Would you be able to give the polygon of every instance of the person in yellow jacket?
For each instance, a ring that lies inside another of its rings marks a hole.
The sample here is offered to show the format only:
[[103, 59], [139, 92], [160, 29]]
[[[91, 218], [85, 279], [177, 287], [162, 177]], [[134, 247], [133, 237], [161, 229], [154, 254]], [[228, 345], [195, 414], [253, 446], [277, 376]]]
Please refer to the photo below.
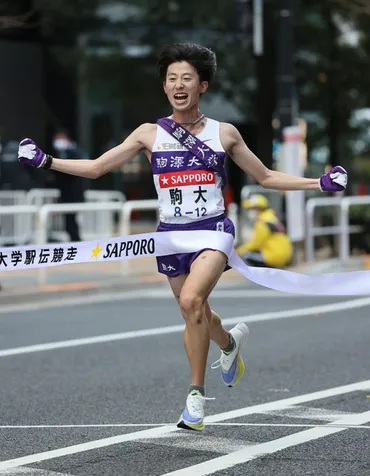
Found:
[[260, 194], [255, 194], [242, 201], [242, 207], [248, 210], [248, 214], [250, 218], [254, 223], [254, 228], [250, 240], [236, 248], [237, 252], [248, 265], [253, 266], [264, 267], [283, 268], [290, 264], [293, 256], [293, 246], [287, 234], [286, 234], [284, 225], [280, 222], [274, 210], [270, 208], [268, 199], [264, 196]]

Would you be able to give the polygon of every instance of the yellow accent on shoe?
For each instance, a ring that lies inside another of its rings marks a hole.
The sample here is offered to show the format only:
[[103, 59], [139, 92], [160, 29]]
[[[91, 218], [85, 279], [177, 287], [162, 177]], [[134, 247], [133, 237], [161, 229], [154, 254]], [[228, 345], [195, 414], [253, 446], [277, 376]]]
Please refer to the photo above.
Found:
[[182, 420], [178, 422], [177, 427], [183, 429], [197, 431], [203, 431], [205, 427], [204, 423], [203, 422], [194, 424], [186, 423]]
[[229, 383], [229, 387], [233, 387], [239, 384], [240, 381], [245, 371], [245, 365], [243, 360], [241, 356], [239, 354], [237, 364], [237, 376], [235, 380], [235, 381], [230, 384]]

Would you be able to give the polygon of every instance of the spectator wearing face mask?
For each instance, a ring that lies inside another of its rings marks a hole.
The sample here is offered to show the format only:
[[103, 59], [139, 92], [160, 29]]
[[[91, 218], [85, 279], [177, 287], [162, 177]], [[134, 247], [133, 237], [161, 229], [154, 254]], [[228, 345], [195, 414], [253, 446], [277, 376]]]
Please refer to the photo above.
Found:
[[293, 256], [293, 247], [291, 241], [286, 233], [284, 225], [280, 222], [274, 210], [270, 208], [268, 199], [264, 196], [260, 194], [255, 194], [242, 201], [242, 207], [247, 210], [248, 216], [253, 223], [253, 230], [251, 238], [245, 243], [239, 246], [236, 250], [237, 252], [247, 264], [251, 266], [262, 267], [283, 268], [290, 264]]
[[[68, 175], [54, 171], [55, 175], [55, 185], [60, 191], [60, 203], [79, 203], [84, 202], [84, 193], [87, 187], [87, 179], [72, 175]], [[70, 159], [87, 158], [85, 154], [81, 151], [76, 143], [71, 138], [67, 132], [63, 130], [58, 130], [53, 137], [53, 145], [52, 156], [62, 159]], [[65, 224], [66, 230], [69, 235], [72, 242], [81, 241], [79, 226], [76, 217], [76, 213], [69, 213], [65, 215]]]

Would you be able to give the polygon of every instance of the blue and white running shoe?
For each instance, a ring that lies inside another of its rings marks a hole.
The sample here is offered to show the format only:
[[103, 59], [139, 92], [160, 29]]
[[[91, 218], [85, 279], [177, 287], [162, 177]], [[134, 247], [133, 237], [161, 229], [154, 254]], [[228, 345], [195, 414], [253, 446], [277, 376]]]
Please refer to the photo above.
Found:
[[221, 351], [221, 355], [220, 359], [214, 362], [210, 368], [215, 369], [221, 367], [221, 376], [222, 380], [226, 386], [231, 387], [235, 386], [240, 382], [245, 370], [244, 362], [240, 354], [242, 347], [246, 344], [249, 334], [249, 329], [246, 324], [241, 322], [231, 329], [230, 332], [236, 343], [236, 347], [229, 355]]
[[193, 390], [188, 394], [185, 408], [177, 424], [178, 429], [179, 428], [191, 430], [200, 431], [204, 430], [204, 406], [206, 400], [213, 400], [213, 398], [209, 398], [202, 396], [198, 390]]

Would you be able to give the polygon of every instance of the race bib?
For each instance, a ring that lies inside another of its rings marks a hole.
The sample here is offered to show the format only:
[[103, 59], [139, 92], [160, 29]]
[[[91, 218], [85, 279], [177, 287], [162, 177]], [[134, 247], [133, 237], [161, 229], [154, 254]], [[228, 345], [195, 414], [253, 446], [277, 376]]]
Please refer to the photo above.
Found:
[[162, 173], [158, 175], [159, 195], [162, 212], [166, 216], [180, 217], [185, 216], [196, 219], [207, 216], [214, 213], [216, 203], [216, 176], [215, 172], [207, 170], [195, 170], [191, 171], [183, 171]]

